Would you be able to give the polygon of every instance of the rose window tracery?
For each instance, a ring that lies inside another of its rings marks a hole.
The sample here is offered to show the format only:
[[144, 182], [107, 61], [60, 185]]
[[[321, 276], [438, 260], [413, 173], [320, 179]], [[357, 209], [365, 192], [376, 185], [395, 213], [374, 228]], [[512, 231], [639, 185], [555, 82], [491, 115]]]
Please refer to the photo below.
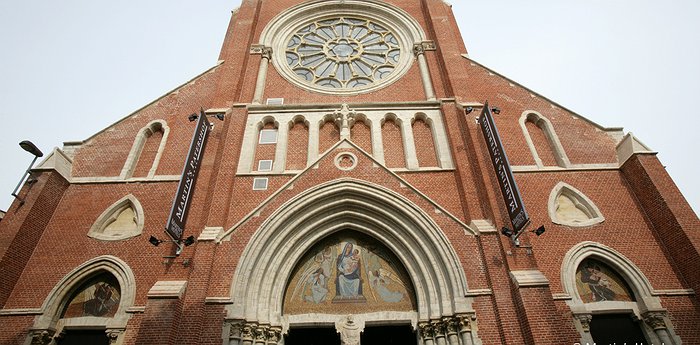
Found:
[[300, 28], [288, 39], [285, 53], [287, 65], [299, 80], [326, 89], [360, 90], [373, 85], [391, 75], [399, 63], [402, 52], [397, 36], [384, 26], [371, 20], [346, 17], [315, 21]]

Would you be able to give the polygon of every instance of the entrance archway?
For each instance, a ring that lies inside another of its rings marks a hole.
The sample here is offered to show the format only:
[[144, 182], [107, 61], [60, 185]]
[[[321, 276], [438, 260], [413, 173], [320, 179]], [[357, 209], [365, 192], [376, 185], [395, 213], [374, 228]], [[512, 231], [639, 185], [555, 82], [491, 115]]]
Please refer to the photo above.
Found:
[[[253, 339], [266, 333], [264, 344], [274, 343], [291, 328], [316, 325], [335, 326], [338, 331], [349, 321], [363, 329], [366, 325], [409, 325], [427, 338], [443, 337], [457, 344], [457, 337], [463, 337], [466, 344], [480, 344], [474, 326], [475, 316], [470, 299], [466, 298], [467, 284], [463, 269], [453, 248], [438, 225], [423, 210], [406, 198], [386, 188], [359, 180], [346, 179], [332, 181], [302, 192], [275, 211], [260, 227], [252, 237], [242, 255], [234, 276], [231, 292], [232, 304], [227, 307], [227, 324], [231, 344], [253, 344]], [[348, 320], [348, 315], [341, 310], [337, 314], [313, 313], [287, 316], [283, 314], [283, 303], [285, 292], [291, 273], [305, 254], [324, 239], [341, 231], [354, 231], [376, 240], [397, 256], [398, 262], [404, 267], [415, 292], [415, 311], [380, 311], [351, 316], [354, 320]]]

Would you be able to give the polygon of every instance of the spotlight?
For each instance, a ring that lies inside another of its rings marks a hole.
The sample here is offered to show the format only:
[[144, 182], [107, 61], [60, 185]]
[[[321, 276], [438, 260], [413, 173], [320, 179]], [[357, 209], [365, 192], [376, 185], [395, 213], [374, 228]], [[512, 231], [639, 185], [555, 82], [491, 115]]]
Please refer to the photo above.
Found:
[[465, 108], [466, 112], [466, 114], [471, 114], [469, 113], [473, 112], [474, 108], [470, 106], [469, 106]]
[[149, 241], [153, 246], [157, 246], [161, 243], [165, 241], [161, 240], [160, 240], [154, 236], [150, 236]]
[[514, 233], [512, 230], [505, 227], [504, 226], [501, 230], [501, 234], [507, 237], [512, 237]]
[[218, 113], [215, 115], [218, 120], [223, 121], [224, 121], [224, 118], [225, 114], [223, 113]]
[[189, 236], [182, 242], [185, 246], [189, 246], [193, 244], [195, 241], [194, 236]]
[[532, 231], [536, 236], [540, 236], [541, 235], [545, 232], [545, 228], [544, 225], [543, 225], [538, 228]]
[[492, 107], [494, 108], [491, 108], [491, 111], [495, 114], [500, 114], [501, 111], [500, 108], [496, 107]]
[[194, 113], [190, 115], [189, 114], [188, 119], [191, 123], [192, 122], [196, 120], [197, 120], [198, 116], [198, 115]]

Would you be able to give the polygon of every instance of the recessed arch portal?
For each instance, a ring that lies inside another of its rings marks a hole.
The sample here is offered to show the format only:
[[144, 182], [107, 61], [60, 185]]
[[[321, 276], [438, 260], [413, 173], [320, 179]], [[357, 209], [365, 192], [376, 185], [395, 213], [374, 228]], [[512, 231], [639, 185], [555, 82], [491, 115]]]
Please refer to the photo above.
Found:
[[[415, 292], [416, 311], [402, 314], [404, 319], [414, 324], [464, 314], [474, 315], [470, 299], [466, 298], [467, 286], [465, 275], [455, 251], [437, 224], [420, 208], [404, 197], [388, 189], [364, 181], [344, 179], [329, 182], [304, 191], [283, 205], [270, 216], [255, 233], [243, 253], [235, 274], [231, 291], [232, 304], [227, 307], [227, 319], [238, 320], [274, 327], [286, 328], [290, 326], [283, 313], [283, 300], [290, 274], [305, 254], [324, 239], [341, 231], [354, 231], [379, 242], [394, 254], [408, 275]], [[308, 315], [294, 319], [312, 323], [319, 321]]]

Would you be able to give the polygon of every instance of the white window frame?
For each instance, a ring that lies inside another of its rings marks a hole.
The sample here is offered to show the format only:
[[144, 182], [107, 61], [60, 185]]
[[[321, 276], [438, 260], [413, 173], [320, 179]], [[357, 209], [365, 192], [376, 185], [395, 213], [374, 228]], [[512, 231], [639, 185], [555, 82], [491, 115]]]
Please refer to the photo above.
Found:
[[[273, 164], [273, 160], [259, 160], [258, 163], [258, 167], [257, 171], [262, 171], [267, 172], [272, 171]], [[269, 164], [269, 166], [267, 169], [263, 169], [263, 164]]]
[[[262, 178], [254, 178], [253, 183], [253, 190], [266, 190], [268, 189], [268, 185], [269, 179], [266, 177]], [[264, 181], [264, 187], [259, 187], [256, 185], [262, 181]]]

